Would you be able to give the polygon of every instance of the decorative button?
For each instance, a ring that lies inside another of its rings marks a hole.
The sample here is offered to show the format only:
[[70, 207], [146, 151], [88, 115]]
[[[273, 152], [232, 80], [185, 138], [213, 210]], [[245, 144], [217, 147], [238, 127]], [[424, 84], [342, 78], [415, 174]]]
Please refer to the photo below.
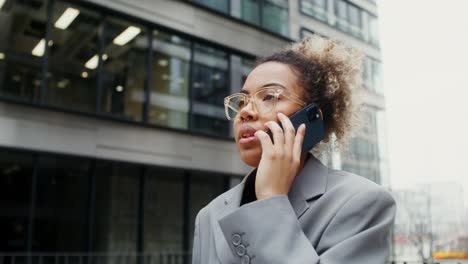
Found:
[[237, 246], [241, 244], [242, 240], [241, 236], [238, 234], [234, 234], [232, 237], [232, 241], [233, 245]]
[[249, 264], [250, 262], [250, 257], [247, 255], [245, 255], [241, 257], [241, 264]]
[[244, 245], [240, 245], [236, 247], [236, 253], [240, 256], [244, 256], [246, 252], [246, 249]]

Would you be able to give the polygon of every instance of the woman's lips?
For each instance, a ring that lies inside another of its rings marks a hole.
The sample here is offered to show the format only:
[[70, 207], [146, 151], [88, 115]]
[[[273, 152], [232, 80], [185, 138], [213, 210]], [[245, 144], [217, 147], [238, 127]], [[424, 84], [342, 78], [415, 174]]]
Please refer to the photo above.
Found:
[[238, 139], [239, 144], [243, 144], [242, 145], [251, 143], [257, 139], [254, 134], [257, 130], [250, 126], [246, 124], [242, 124], [239, 129], [238, 136], [239, 141]]

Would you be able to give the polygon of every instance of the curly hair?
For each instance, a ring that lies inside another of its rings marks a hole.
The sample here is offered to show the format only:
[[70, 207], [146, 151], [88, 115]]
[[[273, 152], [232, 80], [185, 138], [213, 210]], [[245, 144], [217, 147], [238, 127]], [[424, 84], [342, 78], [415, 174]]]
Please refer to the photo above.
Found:
[[260, 58], [256, 62], [255, 67], [266, 62], [279, 62], [290, 66], [293, 71], [297, 74], [299, 85], [304, 88], [305, 93], [302, 95], [307, 102], [315, 102], [322, 110], [325, 128], [325, 134], [324, 143], [329, 143], [331, 138], [334, 137], [336, 146], [343, 148], [358, 127], [360, 122], [360, 104], [358, 100], [360, 98], [357, 94], [362, 82], [361, 71], [363, 57], [362, 53], [341, 44], [334, 40], [324, 38], [315, 35], [304, 39], [300, 42], [291, 44], [284, 49], [270, 55]]

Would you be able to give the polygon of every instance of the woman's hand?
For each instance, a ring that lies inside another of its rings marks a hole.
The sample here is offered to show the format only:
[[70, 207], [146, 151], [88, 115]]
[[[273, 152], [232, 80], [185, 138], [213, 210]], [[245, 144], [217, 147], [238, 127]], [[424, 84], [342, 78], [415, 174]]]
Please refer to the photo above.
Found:
[[260, 162], [257, 169], [255, 187], [256, 195], [258, 199], [264, 199], [274, 195], [283, 194], [287, 195], [294, 179], [298, 173], [301, 162], [302, 144], [305, 133], [305, 126], [303, 123], [299, 128], [297, 134], [291, 122], [287, 116], [278, 112], [278, 117], [282, 125], [283, 129], [274, 121], [270, 121], [265, 124], [272, 132], [274, 145], [267, 133], [263, 131], [256, 131], [255, 136], [261, 141], [262, 153]]

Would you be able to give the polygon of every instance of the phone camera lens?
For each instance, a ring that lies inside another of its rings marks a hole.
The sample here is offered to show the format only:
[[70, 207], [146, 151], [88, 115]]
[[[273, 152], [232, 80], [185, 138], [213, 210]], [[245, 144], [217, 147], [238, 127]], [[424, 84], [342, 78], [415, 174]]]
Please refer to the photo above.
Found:
[[318, 109], [319, 108], [315, 106], [310, 109], [309, 109], [308, 113], [308, 117], [309, 121], [314, 121], [320, 118], [320, 114]]

